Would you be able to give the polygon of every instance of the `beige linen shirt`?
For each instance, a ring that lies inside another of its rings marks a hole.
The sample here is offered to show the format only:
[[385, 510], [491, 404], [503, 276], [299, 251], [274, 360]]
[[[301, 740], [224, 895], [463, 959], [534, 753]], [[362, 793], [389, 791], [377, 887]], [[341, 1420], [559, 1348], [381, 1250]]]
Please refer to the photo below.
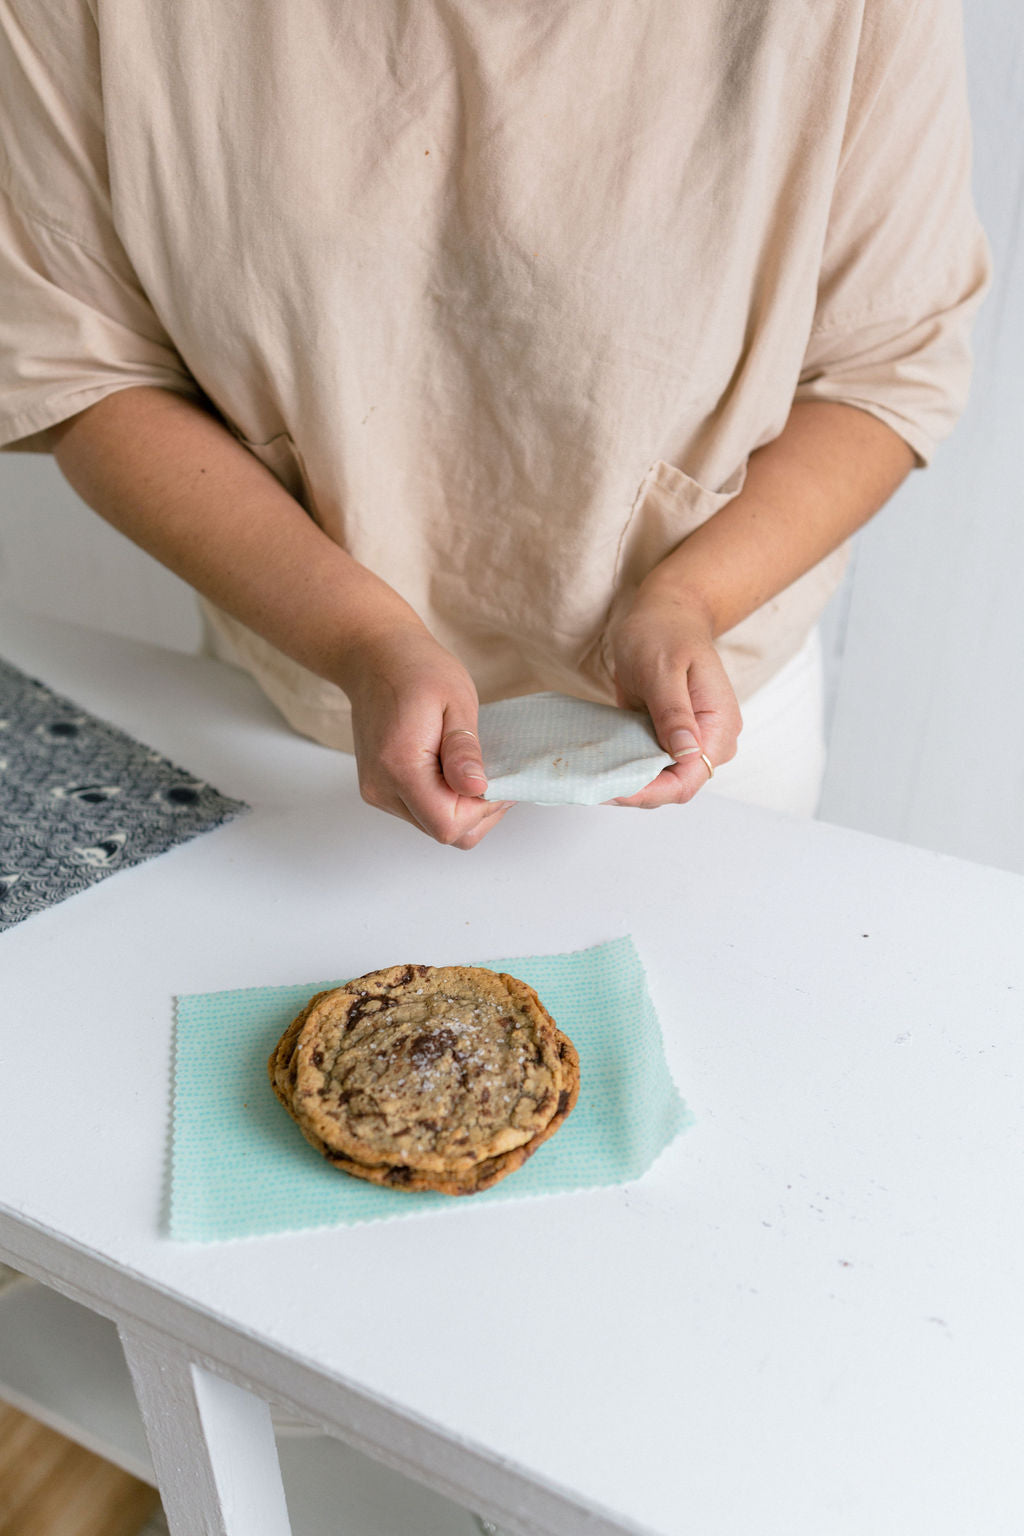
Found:
[[[0, 0], [0, 445], [48, 451], [48, 428], [116, 389], [157, 384], [209, 403], [336, 542], [398, 590], [469, 669], [484, 701], [549, 688], [612, 702], [606, 625], [645, 573], [741, 489], [750, 452], [780, 434], [794, 398], [845, 401], [889, 423], [925, 464], [962, 409], [969, 379], [969, 323], [989, 280], [989, 250], [973, 209], [961, 25], [957, 0], [278, 0], [210, 6], [206, 0]], [[840, 579], [841, 550], [718, 641], [741, 700], [766, 681], [798, 648]], [[223, 614], [208, 610], [218, 649], [250, 669], [296, 728], [332, 745], [350, 746], [346, 698]]]

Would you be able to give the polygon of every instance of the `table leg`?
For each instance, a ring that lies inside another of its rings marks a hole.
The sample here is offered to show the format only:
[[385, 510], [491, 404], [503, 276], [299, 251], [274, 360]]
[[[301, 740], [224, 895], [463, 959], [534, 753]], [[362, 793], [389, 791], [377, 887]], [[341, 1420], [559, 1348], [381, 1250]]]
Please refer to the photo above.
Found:
[[121, 1326], [120, 1335], [143, 1420], [171, 1536], [291, 1536], [269, 1406], [261, 1398], [205, 1369], [163, 1341]]

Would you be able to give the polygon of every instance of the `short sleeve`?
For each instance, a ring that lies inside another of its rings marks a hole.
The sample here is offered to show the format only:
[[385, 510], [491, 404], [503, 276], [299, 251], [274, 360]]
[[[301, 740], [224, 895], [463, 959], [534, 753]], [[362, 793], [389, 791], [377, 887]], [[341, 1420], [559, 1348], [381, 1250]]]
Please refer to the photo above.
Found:
[[96, 24], [85, 0], [0, 0], [0, 448], [49, 452], [49, 428], [116, 390], [135, 385], [153, 385], [202, 398], [200, 391], [144, 293], [113, 225], [104, 141]]
[[867, 0], [861, 47], [827, 230], [814, 318], [795, 398], [838, 401], [861, 408], [885, 422], [908, 442], [921, 465], [929, 462], [938, 443], [949, 434], [966, 403], [972, 365], [970, 340], [973, 317], [991, 281], [991, 255], [971, 195], [971, 137], [959, 0], [916, 0], [910, 7], [887, 0]]

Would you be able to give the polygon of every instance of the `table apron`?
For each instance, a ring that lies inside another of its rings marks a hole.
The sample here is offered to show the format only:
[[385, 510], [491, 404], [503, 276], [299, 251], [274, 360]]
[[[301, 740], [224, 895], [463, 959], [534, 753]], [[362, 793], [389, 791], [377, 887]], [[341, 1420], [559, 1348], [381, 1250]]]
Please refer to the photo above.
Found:
[[115, 1323], [123, 1339], [130, 1334], [166, 1355], [219, 1377], [316, 1425], [379, 1462], [507, 1528], [515, 1536], [669, 1536], [616, 1514], [587, 1506], [556, 1486], [540, 1483], [501, 1458], [447, 1435], [430, 1423], [414, 1420], [357, 1388], [320, 1373], [306, 1363], [223, 1318], [188, 1303], [72, 1239], [68, 1239], [0, 1205], [0, 1259]]

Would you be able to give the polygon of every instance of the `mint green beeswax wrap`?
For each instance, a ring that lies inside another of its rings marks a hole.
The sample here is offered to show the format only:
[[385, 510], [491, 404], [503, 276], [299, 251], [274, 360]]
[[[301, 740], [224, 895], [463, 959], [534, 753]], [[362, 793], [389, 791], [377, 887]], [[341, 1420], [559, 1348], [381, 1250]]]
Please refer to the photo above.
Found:
[[490, 1189], [467, 1197], [394, 1190], [359, 1181], [334, 1169], [304, 1138], [271, 1091], [266, 1060], [288, 1024], [314, 992], [342, 984], [342, 979], [261, 988], [186, 995], [177, 997], [170, 1236], [183, 1241], [212, 1241], [395, 1218], [622, 1183], [638, 1178], [677, 1134], [693, 1121], [668, 1071], [660, 1027], [647, 990], [643, 969], [631, 938], [625, 937], [574, 953], [472, 962], [514, 974], [535, 988], [548, 1010], [577, 1046], [582, 1064], [579, 1102], [560, 1129], [522, 1167]]

